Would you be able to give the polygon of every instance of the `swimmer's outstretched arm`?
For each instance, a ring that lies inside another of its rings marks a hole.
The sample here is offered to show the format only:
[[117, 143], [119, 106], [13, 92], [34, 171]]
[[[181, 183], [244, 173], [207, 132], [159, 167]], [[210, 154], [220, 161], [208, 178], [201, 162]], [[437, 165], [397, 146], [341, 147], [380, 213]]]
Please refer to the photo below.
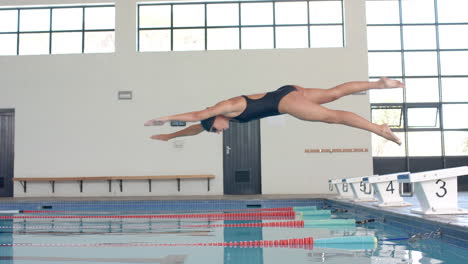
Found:
[[204, 130], [200, 124], [195, 124], [179, 131], [173, 133], [167, 134], [160, 134], [151, 136], [151, 140], [152, 139], [167, 141], [174, 138], [179, 137], [188, 136], [192, 136], [196, 135], [200, 133]]
[[168, 116], [152, 119], [148, 121], [143, 125], [147, 126], [158, 125], [162, 125], [169, 121], [177, 121], [194, 122], [203, 120], [214, 116], [226, 114], [235, 111], [233, 104], [230, 100], [226, 100], [219, 103], [214, 106], [208, 108], [203, 110], [174, 115]]

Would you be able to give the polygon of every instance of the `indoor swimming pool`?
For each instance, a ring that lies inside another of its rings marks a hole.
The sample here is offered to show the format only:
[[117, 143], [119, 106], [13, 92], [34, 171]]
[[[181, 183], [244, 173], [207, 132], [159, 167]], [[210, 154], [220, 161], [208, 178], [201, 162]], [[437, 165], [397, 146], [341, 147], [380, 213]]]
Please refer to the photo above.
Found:
[[347, 206], [326, 199], [307, 199], [303, 200], [277, 200], [171, 201], [23, 201], [1, 202], [0, 210], [22, 210], [18, 213], [4, 213], [0, 215], [0, 264], [51, 263], [138, 263], [187, 264], [234, 263], [257, 264], [264, 263], [450, 263], [465, 263], [468, 258], [468, 248], [448, 243], [443, 240], [445, 231], [425, 224], [414, 223], [414, 218], [411, 228], [402, 221], [397, 225], [394, 217], [364, 209]]

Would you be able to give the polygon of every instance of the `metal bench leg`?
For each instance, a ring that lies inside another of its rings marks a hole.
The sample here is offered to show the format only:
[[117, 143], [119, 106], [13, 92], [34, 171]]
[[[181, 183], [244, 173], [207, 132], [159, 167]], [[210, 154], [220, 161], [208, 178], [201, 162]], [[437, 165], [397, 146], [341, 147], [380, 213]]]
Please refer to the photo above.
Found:
[[20, 182], [23, 187], [23, 190], [25, 194], [27, 191], [27, 182], [25, 181], [20, 181]]
[[51, 186], [52, 190], [52, 193], [56, 192], [55, 191], [55, 181], [50, 181]]
[[151, 179], [148, 179], [149, 188], [149, 192], [152, 192], [152, 188], [151, 183], [152, 182]]
[[178, 188], [178, 192], [180, 192], [180, 178], [178, 178], [177, 181]]

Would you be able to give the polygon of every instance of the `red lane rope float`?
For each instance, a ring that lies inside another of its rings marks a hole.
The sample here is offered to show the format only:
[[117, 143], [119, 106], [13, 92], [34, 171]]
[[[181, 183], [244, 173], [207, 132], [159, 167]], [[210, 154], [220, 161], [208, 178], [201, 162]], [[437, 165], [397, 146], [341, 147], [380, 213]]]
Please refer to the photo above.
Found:
[[297, 214], [293, 211], [279, 211], [277, 212], [268, 212], [246, 213], [232, 213], [224, 214], [220, 213], [216, 214], [186, 214], [164, 215], [60, 215], [30, 216], [23, 215], [7, 216], [0, 216], [0, 219], [53, 219], [51, 218], [60, 219], [127, 219], [131, 218], [133, 219], [137, 218], [168, 219], [187, 219], [200, 218], [207, 219], [205, 218], [230, 219], [234, 219], [238, 220], [243, 219], [253, 220], [262, 219], [272, 219], [276, 218], [287, 219], [294, 219]]
[[203, 243], [132, 243], [93, 243], [89, 244], [59, 243], [53, 244], [47, 243], [41, 244], [37, 243], [10, 243], [12, 244], [4, 243], [0, 244], [0, 247], [170, 247], [181, 246], [192, 247], [190, 246], [199, 247], [211, 246], [214, 247], [246, 247], [250, 248], [267, 247], [283, 247], [313, 249], [314, 240], [311, 236], [305, 238], [298, 238], [279, 240], [246, 241], [234, 242]]
[[[232, 209], [226, 210], [222, 209], [218, 210], [181, 210], [151, 211], [152, 212], [168, 213], [169, 212], [173, 213], [180, 212], [245, 212], [243, 211], [248, 212], [254, 211], [252, 212], [269, 211], [292, 211], [295, 209], [292, 207], [283, 207], [279, 208], [261, 208], [239, 209]], [[33, 214], [35, 213], [39, 214], [40, 213], [90, 213], [103, 212], [101, 211], [74, 211], [66, 210], [68, 211], [52, 210], [21, 210], [21, 213]], [[125, 212], [143, 212], [141, 211], [122, 211]], [[116, 212], [114, 211], [108, 211], [111, 212]]]
[[[217, 224], [195, 225], [175, 225], [159, 226], [151, 227], [155, 229], [160, 228], [216, 228], [221, 227], [228, 228], [251, 227], [276, 227], [299, 228], [304, 228], [304, 220], [299, 220], [295, 221], [274, 222], [260, 223], [251, 223], [229, 224]], [[26, 226], [28, 227], [20, 226], [0, 226], [0, 229], [51, 229], [75, 229], [79, 227], [73, 226]], [[81, 226], [78, 228], [109, 228], [109, 226], [101, 225], [102, 226], [95, 225], [97, 226]], [[148, 226], [125, 226], [129, 229], [134, 228], [148, 228]]]

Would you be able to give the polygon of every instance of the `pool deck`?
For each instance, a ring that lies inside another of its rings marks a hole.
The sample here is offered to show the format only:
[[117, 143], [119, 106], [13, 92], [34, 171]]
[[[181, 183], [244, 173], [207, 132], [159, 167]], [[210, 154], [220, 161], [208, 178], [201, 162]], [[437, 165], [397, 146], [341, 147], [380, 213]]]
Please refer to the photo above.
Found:
[[[389, 207], [385, 208], [377, 207], [375, 202], [356, 202], [348, 200], [337, 200], [335, 195], [325, 194], [299, 194], [295, 195], [287, 194], [272, 194], [270, 195], [219, 195], [197, 196], [153, 196], [131, 197], [39, 197], [17, 198], [0, 198], [0, 203], [7, 202], [18, 202], [27, 201], [31, 202], [38, 201], [123, 201], [153, 200], [170, 201], [179, 201], [216, 200], [220, 201], [243, 200], [297, 200], [324, 199], [347, 205], [359, 206], [373, 210], [378, 210], [384, 212], [403, 216], [407, 216], [461, 228], [468, 229], [468, 214], [462, 215], [423, 215], [411, 212], [410, 210], [419, 207], [419, 203], [415, 197], [404, 197], [405, 201], [412, 204], [412, 206], [402, 207]], [[459, 208], [468, 209], [468, 192], [459, 192], [458, 197]]]
[[[375, 209], [386, 212], [400, 215], [405, 216], [409, 216], [430, 221], [436, 222], [463, 228], [468, 228], [468, 214], [450, 215], [425, 215], [411, 212], [412, 209], [420, 208], [419, 203], [416, 197], [404, 197], [405, 202], [412, 204], [411, 206], [399, 207], [386, 207], [384, 208], [376, 206], [377, 202], [356, 202], [347, 200], [345, 201], [341, 201], [339, 202], [347, 203], [351, 205], [357, 205], [372, 209]], [[458, 192], [458, 207], [464, 209], [468, 209], [468, 192]], [[330, 200], [339, 201], [335, 199], [331, 198]]]
[[101, 201], [116, 201], [123, 200], [121, 201], [146, 200], [165, 200], [163, 201], [172, 200], [176, 201], [197, 200], [247, 200], [283, 200], [300, 199], [298, 200], [307, 199], [331, 199], [337, 196], [333, 194], [272, 194], [268, 195], [264, 194], [262, 195], [192, 195], [180, 196], [182, 195], [174, 196], [139, 196], [117, 197], [29, 197], [7, 198], [0, 198], [0, 202], [36, 201], [42, 201], [46, 200], [55, 201], [92, 201], [96, 200]]

